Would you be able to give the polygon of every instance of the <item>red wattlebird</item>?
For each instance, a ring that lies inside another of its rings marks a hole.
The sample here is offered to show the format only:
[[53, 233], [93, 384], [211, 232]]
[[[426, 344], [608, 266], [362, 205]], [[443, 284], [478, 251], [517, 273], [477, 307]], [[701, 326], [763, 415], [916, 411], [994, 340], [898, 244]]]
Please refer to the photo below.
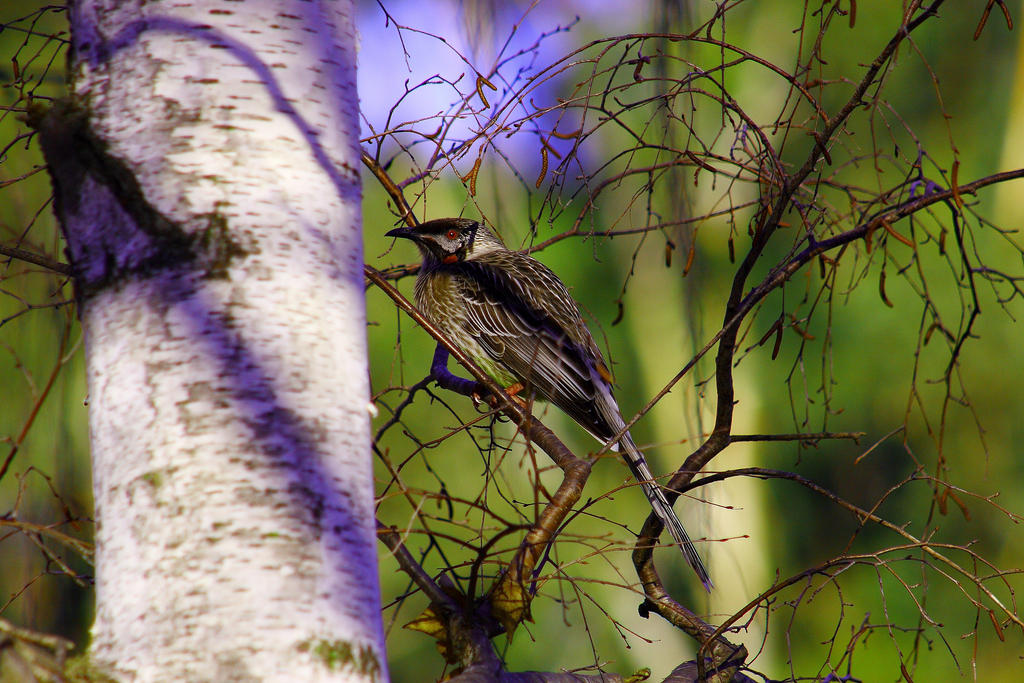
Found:
[[[551, 270], [530, 256], [509, 249], [480, 222], [458, 218], [431, 220], [415, 227], [394, 229], [386, 235], [409, 239], [416, 244], [424, 260], [414, 289], [418, 306], [428, 318], [486, 372], [505, 386], [513, 386], [556, 405], [602, 443], [607, 443], [626, 426], [612, 391], [611, 374], [568, 289]], [[622, 456], [642, 488], [652, 508], [682, 550], [683, 555], [708, 590], [713, 587], [704, 563], [628, 432], [624, 432], [617, 443]], [[446, 353], [435, 356], [434, 374], [448, 373]]]

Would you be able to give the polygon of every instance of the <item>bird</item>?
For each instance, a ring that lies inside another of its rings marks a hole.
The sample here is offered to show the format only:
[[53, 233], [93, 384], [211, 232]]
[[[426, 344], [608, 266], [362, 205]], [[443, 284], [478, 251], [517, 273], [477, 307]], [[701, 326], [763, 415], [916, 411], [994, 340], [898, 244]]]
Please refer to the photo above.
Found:
[[[653, 476], [645, 458], [632, 439], [613, 394], [612, 375], [568, 288], [551, 269], [527, 254], [510, 249], [482, 222], [466, 218], [441, 218], [391, 230], [385, 236], [410, 240], [418, 247], [422, 260], [415, 286], [415, 297], [419, 310], [486, 373], [502, 385], [558, 407], [601, 443], [617, 448], [650, 502], [650, 506], [679, 546], [683, 555], [708, 592], [714, 585], [695, 546]], [[618, 444], [608, 444], [618, 434]]]

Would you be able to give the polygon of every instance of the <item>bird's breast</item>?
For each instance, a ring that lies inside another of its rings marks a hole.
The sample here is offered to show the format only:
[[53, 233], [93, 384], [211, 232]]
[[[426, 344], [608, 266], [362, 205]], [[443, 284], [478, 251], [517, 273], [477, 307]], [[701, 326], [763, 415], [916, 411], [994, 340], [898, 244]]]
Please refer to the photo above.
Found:
[[418, 307], [431, 321], [440, 330], [457, 346], [467, 353], [486, 373], [505, 386], [509, 386], [520, 380], [480, 344], [463, 300], [463, 295], [453, 274], [441, 270], [430, 273], [421, 274], [417, 279], [415, 287], [415, 295]]

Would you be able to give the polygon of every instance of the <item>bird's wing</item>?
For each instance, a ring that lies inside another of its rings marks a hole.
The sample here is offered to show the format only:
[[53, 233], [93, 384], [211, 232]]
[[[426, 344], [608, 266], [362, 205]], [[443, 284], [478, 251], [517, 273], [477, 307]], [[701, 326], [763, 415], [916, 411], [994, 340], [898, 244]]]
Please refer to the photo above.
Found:
[[[490, 355], [506, 367], [524, 384], [532, 388], [539, 399], [549, 400], [601, 440], [613, 434], [601, 399], [610, 388], [603, 385], [607, 372], [603, 359], [566, 287], [547, 267], [526, 255], [508, 252], [500, 258], [516, 260], [512, 263], [480, 261], [468, 261], [460, 264], [462, 277], [458, 279], [470, 332]], [[517, 277], [509, 276], [510, 269]]]
[[[611, 391], [610, 379], [602, 357], [565, 285], [546, 266], [525, 255], [509, 252], [494, 256], [500, 261], [475, 260], [461, 263], [456, 286], [460, 287], [469, 331], [486, 351], [525, 384], [531, 385], [538, 396], [553, 403], [601, 441], [606, 441], [626, 426]], [[707, 589], [711, 589], [711, 580], [698, 552], [652, 474], [642, 454], [626, 431], [619, 443], [623, 450], [623, 457], [640, 484], [656, 515], [660, 518]]]

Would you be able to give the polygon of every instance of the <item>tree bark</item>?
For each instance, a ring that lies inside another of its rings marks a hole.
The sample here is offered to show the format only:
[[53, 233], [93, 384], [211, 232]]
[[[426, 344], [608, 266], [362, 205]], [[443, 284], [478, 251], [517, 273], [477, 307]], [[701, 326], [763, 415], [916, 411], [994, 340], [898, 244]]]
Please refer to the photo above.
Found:
[[71, 3], [73, 96], [37, 119], [75, 276], [87, 353], [97, 544], [97, 606], [91, 654], [94, 663], [121, 681], [386, 680], [375, 549], [358, 166], [354, 9], [349, 2], [170, 2], [106, 0]]

